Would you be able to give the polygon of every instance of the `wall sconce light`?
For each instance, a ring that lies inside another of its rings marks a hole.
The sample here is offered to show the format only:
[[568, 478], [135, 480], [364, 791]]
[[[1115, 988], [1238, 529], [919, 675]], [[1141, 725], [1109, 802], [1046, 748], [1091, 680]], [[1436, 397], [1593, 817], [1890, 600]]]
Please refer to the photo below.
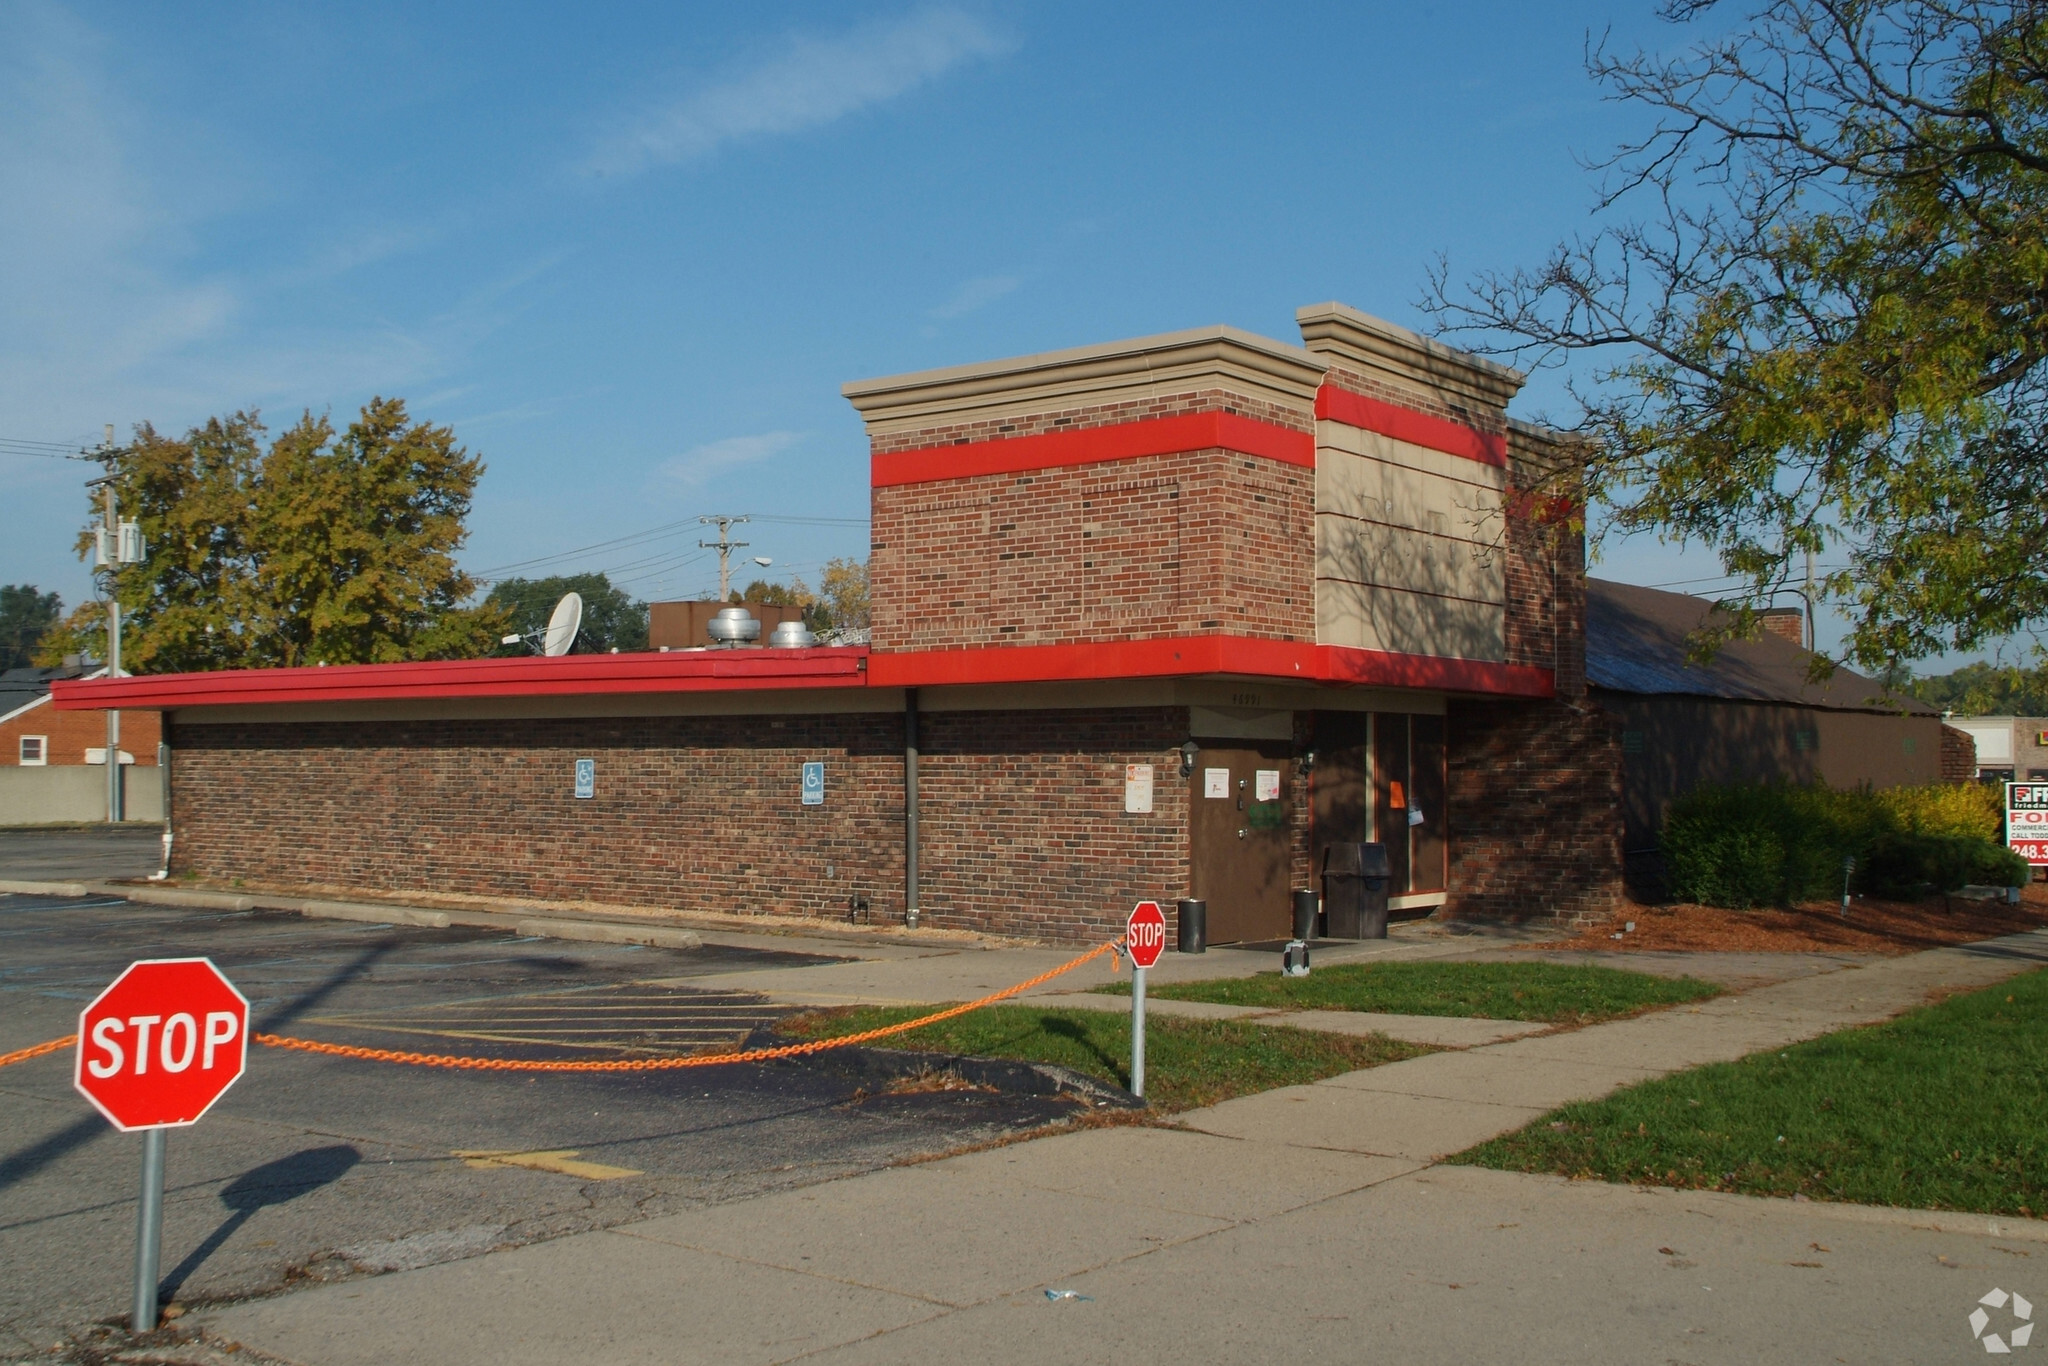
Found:
[[1191, 777], [1194, 771], [1200, 748], [1191, 737], [1179, 747], [1180, 759], [1180, 776], [1184, 778]]
[[1318, 757], [1317, 752], [1312, 746], [1303, 750], [1298, 761], [1298, 771], [1305, 776], [1313, 771]]

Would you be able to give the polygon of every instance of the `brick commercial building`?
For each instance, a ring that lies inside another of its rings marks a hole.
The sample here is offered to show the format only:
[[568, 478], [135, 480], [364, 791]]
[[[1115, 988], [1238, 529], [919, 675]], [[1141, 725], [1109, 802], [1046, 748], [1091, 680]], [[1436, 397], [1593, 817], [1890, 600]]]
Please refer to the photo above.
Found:
[[1520, 375], [1332, 303], [1300, 310], [1301, 346], [1217, 327], [846, 385], [872, 447], [871, 643], [863, 646], [723, 649], [146, 677], [60, 685], [59, 705], [163, 708], [172, 749], [176, 871], [261, 884], [425, 890], [727, 912], [838, 916], [864, 900], [879, 920], [918, 908], [923, 923], [1067, 940], [1101, 934], [1141, 898], [1204, 897], [1216, 943], [1284, 935], [1291, 887], [1315, 887], [1326, 845], [1376, 839], [1390, 847], [1397, 909], [1505, 917], [1598, 918], [1616, 905], [1622, 870], [1619, 731], [1586, 693], [1583, 542], [1572, 522], [1572, 447], [1505, 414]]

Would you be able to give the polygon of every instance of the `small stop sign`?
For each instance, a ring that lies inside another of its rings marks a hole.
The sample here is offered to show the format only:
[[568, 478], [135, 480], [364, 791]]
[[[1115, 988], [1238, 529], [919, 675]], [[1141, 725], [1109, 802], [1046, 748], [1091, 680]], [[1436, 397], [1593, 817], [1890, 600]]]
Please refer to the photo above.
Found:
[[240, 1077], [245, 1067], [249, 1004], [207, 958], [138, 961], [132, 964], [81, 1013], [74, 1085], [120, 1130], [192, 1125]]
[[1166, 934], [1165, 919], [1159, 906], [1154, 900], [1137, 903], [1127, 922], [1127, 948], [1135, 967], [1148, 968], [1156, 964], [1164, 949]]

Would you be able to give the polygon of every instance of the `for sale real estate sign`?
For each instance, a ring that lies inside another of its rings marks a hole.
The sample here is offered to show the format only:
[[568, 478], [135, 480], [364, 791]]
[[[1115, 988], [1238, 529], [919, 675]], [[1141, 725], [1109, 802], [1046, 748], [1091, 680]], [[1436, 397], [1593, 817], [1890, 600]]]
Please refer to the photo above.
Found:
[[2032, 865], [2048, 865], [2048, 783], [2024, 782], [2007, 782], [2006, 787], [2006, 826], [2009, 846]]

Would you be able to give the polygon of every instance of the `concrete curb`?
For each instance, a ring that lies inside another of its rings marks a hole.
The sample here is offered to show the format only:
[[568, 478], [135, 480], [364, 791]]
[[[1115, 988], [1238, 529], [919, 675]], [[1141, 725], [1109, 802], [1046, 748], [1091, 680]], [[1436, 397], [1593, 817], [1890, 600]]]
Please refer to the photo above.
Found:
[[0, 880], [0, 893], [63, 897], [84, 897], [92, 891], [85, 884], [73, 882], [48, 882], [17, 880]]
[[236, 894], [124, 883], [0, 881], [0, 892], [59, 897], [112, 896], [135, 903], [242, 913], [259, 910], [279, 911], [308, 917], [440, 929], [459, 926], [497, 930], [522, 936], [610, 944], [629, 944], [687, 950], [703, 948], [702, 938], [695, 930], [594, 919], [521, 916], [480, 911], [448, 911], [382, 903], [355, 903], [283, 896]]

